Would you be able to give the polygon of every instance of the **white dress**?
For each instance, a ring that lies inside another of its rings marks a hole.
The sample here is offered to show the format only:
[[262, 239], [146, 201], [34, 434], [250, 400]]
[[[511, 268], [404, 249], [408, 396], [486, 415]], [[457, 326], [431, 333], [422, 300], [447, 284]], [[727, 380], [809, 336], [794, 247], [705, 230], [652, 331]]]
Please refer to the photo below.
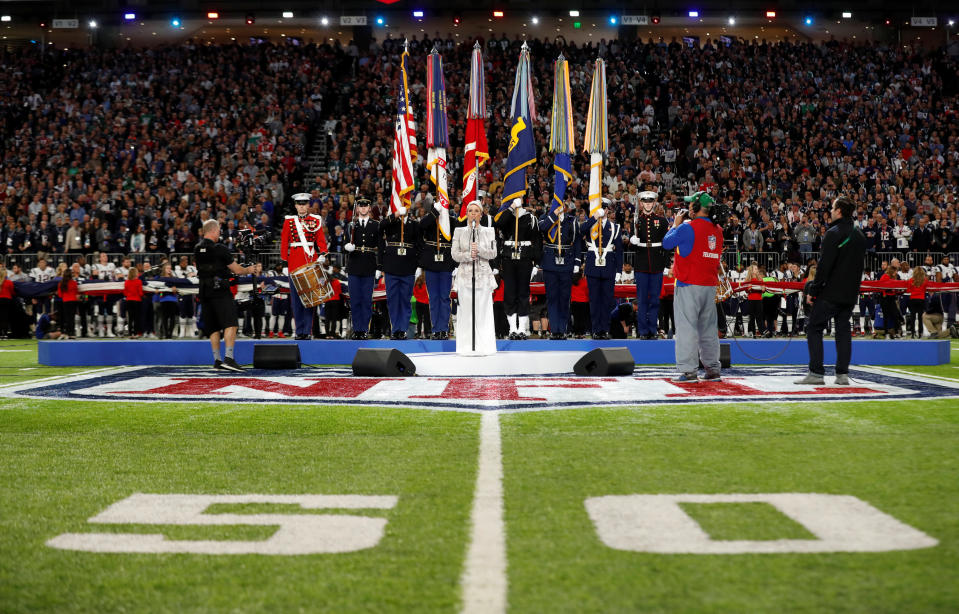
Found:
[[[463, 355], [488, 355], [496, 353], [496, 343], [492, 295], [497, 286], [489, 261], [497, 256], [494, 228], [479, 226], [475, 228], [478, 256], [475, 262], [475, 318], [473, 311], [473, 261], [470, 256], [471, 230], [468, 226], [456, 228], [452, 240], [452, 257], [459, 265], [455, 273], [455, 287], [458, 299], [458, 306], [456, 324], [456, 353]], [[475, 319], [475, 351], [473, 347], [473, 325]]]

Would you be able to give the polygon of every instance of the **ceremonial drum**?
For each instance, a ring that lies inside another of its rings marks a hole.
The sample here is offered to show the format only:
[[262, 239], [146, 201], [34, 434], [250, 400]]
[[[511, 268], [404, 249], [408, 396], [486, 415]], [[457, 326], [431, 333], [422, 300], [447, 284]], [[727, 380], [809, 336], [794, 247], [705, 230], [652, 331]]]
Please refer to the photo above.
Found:
[[325, 272], [319, 263], [313, 262], [299, 267], [289, 276], [303, 305], [307, 307], [314, 307], [331, 299], [334, 292]]

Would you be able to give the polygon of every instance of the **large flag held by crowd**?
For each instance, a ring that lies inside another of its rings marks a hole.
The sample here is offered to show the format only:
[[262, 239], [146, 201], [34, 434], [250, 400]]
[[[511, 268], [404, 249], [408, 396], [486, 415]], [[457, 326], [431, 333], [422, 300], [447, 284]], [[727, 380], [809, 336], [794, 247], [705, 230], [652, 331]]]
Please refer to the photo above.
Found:
[[[594, 215], [602, 206], [602, 168], [604, 155], [608, 153], [608, 136], [605, 62], [601, 59], [596, 59], [594, 68], [587, 121], [584, 140], [584, 150], [590, 154], [589, 209], [590, 215]], [[595, 224], [591, 230], [592, 239], [596, 239], [600, 231], [600, 224]]]
[[400, 63], [400, 86], [398, 96], [398, 110], [396, 119], [392, 176], [392, 190], [390, 202], [391, 212], [395, 214], [399, 206], [409, 210], [411, 201], [410, 193], [414, 190], [413, 170], [412, 165], [417, 157], [415, 128], [409, 94], [406, 64], [409, 54], [404, 48]]
[[[561, 53], [555, 64], [550, 144], [550, 149], [554, 154], [554, 192], [549, 211], [559, 217], [565, 210], [565, 196], [568, 183], [572, 178], [571, 154], [575, 151], [568, 63]], [[559, 221], [549, 230], [548, 237], [553, 243], [558, 240], [557, 229], [559, 225]]]
[[467, 120], [462, 198], [459, 216], [461, 221], [465, 219], [467, 206], [477, 198], [479, 169], [489, 157], [486, 133], [485, 120], [487, 115], [483, 59], [480, 46], [477, 41], [472, 51], [469, 105], [467, 112]]
[[526, 168], [536, 161], [536, 151], [533, 136], [533, 126], [536, 116], [532, 85], [529, 52], [528, 47], [524, 41], [520, 53], [511, 105], [511, 116], [510, 141], [508, 147], [506, 171], [504, 179], [503, 197], [498, 211], [497, 216], [510, 206], [514, 199], [523, 197], [527, 191]]
[[451, 237], [449, 212], [450, 204], [447, 186], [447, 162], [446, 151], [449, 145], [447, 117], [447, 103], [441, 56], [434, 47], [427, 59], [427, 89], [429, 98], [427, 112], [427, 145], [428, 149], [427, 166], [431, 180], [436, 187], [437, 193], [434, 205], [438, 218], [438, 229], [448, 241]]

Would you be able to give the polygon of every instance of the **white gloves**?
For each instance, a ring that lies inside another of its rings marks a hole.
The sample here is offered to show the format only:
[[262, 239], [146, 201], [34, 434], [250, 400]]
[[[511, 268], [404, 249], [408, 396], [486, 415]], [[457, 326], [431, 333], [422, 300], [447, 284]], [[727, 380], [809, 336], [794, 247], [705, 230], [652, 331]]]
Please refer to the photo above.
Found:
[[355, 249], [355, 245], [352, 243], [348, 243], [344, 245], [344, 247], [345, 251], [349, 252], [353, 252]]
[[320, 265], [324, 265], [326, 262], [326, 256], [321, 254], [318, 259], [317, 261]]
[[522, 203], [522, 199], [520, 198], [515, 198], [512, 202], [510, 206], [512, 209], [517, 210], [521, 209]]
[[638, 246], [639, 246], [641, 242], [639, 238], [635, 235], [631, 237], [629, 242], [633, 245]]
[[494, 268], [493, 270], [492, 268], [492, 272], [494, 276], [498, 274], [499, 274], [499, 270]]
[[573, 270], [573, 272], [574, 274], [579, 272], [580, 270], [580, 266], [578, 265], [574, 265]]
[[605, 208], [600, 207], [593, 216], [595, 219], [599, 220], [606, 216]]
[[396, 209], [395, 214], [397, 217], [405, 215], [407, 211], [405, 207], [399, 206]]

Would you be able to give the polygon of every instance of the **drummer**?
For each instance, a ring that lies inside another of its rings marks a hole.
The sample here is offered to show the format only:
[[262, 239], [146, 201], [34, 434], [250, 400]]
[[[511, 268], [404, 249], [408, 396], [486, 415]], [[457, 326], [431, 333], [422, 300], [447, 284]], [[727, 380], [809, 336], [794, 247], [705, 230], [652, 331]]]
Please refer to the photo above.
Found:
[[281, 237], [281, 259], [287, 262], [291, 277], [290, 290], [292, 311], [294, 316], [296, 340], [310, 340], [315, 307], [306, 307], [300, 299], [291, 278], [299, 268], [315, 262], [322, 266], [326, 262], [327, 245], [321, 218], [314, 214], [308, 214], [309, 202], [311, 197], [310, 193], [297, 193], [292, 196], [297, 215], [287, 215], [284, 220]]

